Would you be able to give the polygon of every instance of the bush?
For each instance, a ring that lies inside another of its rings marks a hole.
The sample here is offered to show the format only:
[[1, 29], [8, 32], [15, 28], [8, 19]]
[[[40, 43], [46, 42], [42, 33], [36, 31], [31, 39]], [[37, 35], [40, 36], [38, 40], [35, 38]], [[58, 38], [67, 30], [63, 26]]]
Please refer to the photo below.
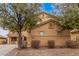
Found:
[[66, 42], [67, 47], [70, 48], [77, 48], [77, 46], [78, 46], [76, 41], [74, 41], [70, 40]]
[[54, 48], [55, 46], [55, 41], [53, 40], [49, 40], [48, 43], [48, 48]]
[[40, 41], [38, 40], [33, 40], [31, 43], [31, 47], [37, 49], [40, 47]]

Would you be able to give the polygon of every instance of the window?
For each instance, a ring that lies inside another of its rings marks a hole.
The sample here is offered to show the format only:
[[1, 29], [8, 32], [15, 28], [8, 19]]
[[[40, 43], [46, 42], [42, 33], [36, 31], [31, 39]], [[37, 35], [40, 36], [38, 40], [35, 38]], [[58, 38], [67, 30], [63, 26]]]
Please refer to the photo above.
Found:
[[44, 36], [45, 34], [45, 32], [41, 31], [40, 34], [40, 36]]

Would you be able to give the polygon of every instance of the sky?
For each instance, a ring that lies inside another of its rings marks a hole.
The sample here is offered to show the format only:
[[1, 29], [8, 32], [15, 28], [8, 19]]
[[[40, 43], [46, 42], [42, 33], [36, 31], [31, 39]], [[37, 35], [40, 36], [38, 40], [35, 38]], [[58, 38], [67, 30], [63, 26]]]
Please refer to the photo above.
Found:
[[55, 4], [49, 3], [45, 3], [44, 5], [43, 3], [42, 10], [49, 13], [52, 13], [50, 12], [54, 11], [55, 8], [57, 8], [53, 5]]
[[[56, 11], [56, 9], [54, 5], [55, 4], [48, 3], [46, 3], [42, 5], [42, 11], [49, 13], [53, 13], [51, 12]], [[0, 29], [0, 35], [5, 36], [10, 32], [1, 28]]]
[[45, 3], [44, 5], [43, 3], [42, 9], [43, 11], [48, 13], [53, 14], [57, 16], [58, 15], [60, 15], [60, 10], [54, 5], [56, 4], [50, 3]]

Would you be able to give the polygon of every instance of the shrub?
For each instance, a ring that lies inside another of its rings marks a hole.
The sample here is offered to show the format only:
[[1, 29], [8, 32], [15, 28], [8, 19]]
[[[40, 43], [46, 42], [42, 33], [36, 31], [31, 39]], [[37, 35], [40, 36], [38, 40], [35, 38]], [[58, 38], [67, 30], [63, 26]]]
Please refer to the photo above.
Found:
[[55, 46], [55, 41], [53, 40], [49, 40], [48, 43], [48, 48], [54, 48]]
[[69, 48], [77, 48], [77, 42], [75, 41], [70, 40], [66, 42], [66, 46]]
[[40, 46], [40, 41], [38, 40], [32, 40], [31, 45], [32, 48], [38, 49]]

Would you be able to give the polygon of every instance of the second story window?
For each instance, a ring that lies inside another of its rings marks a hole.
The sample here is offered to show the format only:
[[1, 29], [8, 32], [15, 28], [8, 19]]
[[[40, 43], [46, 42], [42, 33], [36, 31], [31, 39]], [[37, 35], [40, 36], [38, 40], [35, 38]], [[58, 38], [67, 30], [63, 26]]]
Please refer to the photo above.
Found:
[[40, 31], [40, 35], [41, 37], [45, 36], [45, 32], [44, 31]]

